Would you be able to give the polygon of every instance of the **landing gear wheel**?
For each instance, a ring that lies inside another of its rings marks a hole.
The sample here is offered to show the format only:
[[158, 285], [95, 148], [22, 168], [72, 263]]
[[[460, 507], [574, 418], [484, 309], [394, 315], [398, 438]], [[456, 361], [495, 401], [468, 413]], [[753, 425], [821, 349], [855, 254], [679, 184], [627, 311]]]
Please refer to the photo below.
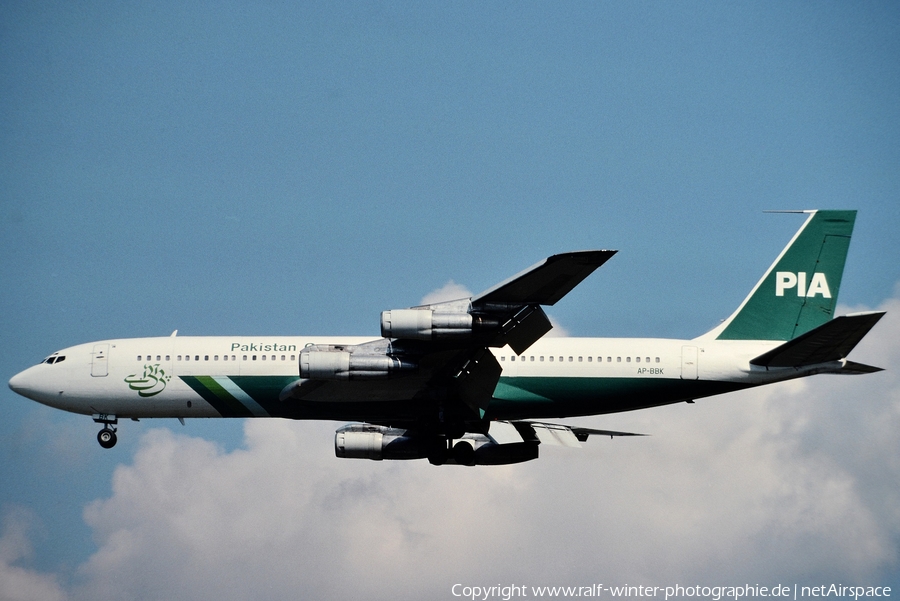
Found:
[[103, 448], [107, 449], [111, 448], [116, 445], [117, 439], [116, 432], [108, 428], [104, 428], [98, 433], [97, 438], [99, 443]]
[[449, 452], [446, 439], [442, 438], [437, 438], [432, 444], [428, 450], [427, 457], [428, 461], [433, 465], [443, 465], [448, 458]]
[[454, 446], [452, 451], [453, 457], [457, 464], [469, 466], [475, 465], [475, 451], [472, 445], [463, 441], [459, 441]]

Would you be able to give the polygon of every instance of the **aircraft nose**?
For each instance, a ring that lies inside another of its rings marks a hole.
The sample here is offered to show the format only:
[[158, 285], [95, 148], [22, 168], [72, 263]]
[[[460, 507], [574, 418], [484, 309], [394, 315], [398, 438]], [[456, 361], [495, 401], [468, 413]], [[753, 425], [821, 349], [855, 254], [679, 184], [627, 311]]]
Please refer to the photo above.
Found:
[[8, 383], [10, 389], [19, 394], [28, 398], [33, 398], [35, 387], [35, 381], [32, 367], [13, 376]]

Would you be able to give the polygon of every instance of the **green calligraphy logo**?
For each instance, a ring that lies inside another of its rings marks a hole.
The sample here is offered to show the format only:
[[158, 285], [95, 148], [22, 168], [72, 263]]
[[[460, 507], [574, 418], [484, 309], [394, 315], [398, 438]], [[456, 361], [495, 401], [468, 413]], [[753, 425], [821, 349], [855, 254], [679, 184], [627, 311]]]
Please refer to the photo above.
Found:
[[160, 393], [164, 390], [168, 381], [171, 380], [171, 376], [167, 375], [158, 363], [154, 365], [145, 365], [142, 376], [132, 375], [128, 376], [124, 380], [129, 386], [130, 389], [137, 391], [141, 397], [150, 397]]

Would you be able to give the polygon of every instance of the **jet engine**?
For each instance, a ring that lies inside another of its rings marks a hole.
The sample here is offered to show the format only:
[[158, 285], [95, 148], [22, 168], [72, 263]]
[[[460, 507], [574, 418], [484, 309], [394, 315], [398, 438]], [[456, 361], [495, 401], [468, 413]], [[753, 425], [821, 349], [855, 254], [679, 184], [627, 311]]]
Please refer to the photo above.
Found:
[[300, 377], [306, 379], [331, 380], [362, 380], [383, 379], [416, 370], [417, 365], [408, 361], [389, 355], [362, 353], [356, 352], [352, 353], [344, 350], [324, 350], [316, 348], [304, 349], [300, 354]]
[[350, 424], [337, 430], [335, 437], [335, 455], [340, 458], [356, 458], [377, 460], [388, 459], [419, 459], [427, 456], [427, 447], [422, 440], [408, 435], [407, 430], [364, 424]]
[[430, 340], [463, 339], [471, 337], [475, 333], [484, 332], [499, 327], [499, 321], [478, 315], [473, 315], [467, 312], [455, 311], [448, 312], [429, 309], [401, 309], [381, 312], [381, 335], [386, 338], [400, 338], [418, 340]]
[[349, 424], [337, 430], [335, 437], [335, 455], [340, 458], [353, 458], [377, 460], [405, 460], [427, 458], [434, 464], [493, 465], [518, 463], [538, 458], [538, 444], [534, 442], [499, 444], [482, 434], [469, 433], [454, 441], [452, 446], [448, 447], [446, 439], [421, 435], [402, 429], [366, 424]]

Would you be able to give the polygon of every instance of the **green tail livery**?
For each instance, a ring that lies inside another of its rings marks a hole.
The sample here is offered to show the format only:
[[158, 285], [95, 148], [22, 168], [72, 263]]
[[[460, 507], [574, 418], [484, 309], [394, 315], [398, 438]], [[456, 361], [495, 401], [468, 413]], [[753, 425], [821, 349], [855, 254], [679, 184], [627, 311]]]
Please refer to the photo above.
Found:
[[832, 319], [857, 211], [811, 211], [808, 220], [776, 260], [740, 307], [725, 323], [717, 338], [724, 340], [790, 340], [813, 329]]

